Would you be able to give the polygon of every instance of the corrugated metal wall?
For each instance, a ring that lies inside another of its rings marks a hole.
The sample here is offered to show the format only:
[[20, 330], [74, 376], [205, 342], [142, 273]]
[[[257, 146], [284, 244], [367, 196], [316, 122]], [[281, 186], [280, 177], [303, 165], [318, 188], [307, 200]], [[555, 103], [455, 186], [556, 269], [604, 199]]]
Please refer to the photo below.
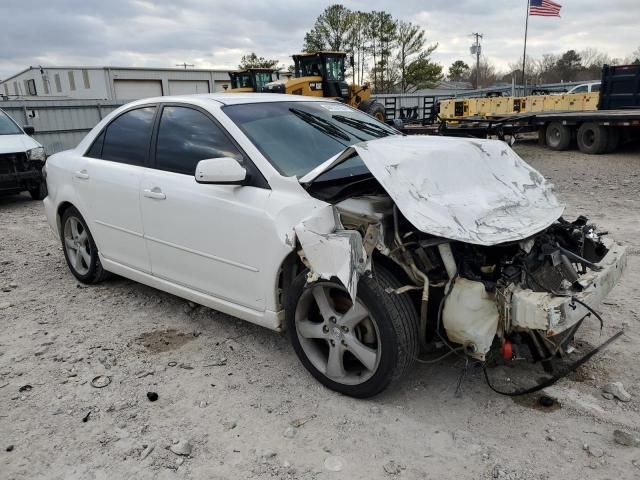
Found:
[[0, 108], [12, 117], [21, 125], [30, 125], [34, 127], [36, 132], [33, 137], [44, 146], [48, 155], [67, 149], [74, 148], [82, 139], [102, 118], [115, 109], [122, 105], [122, 103], [94, 100], [36, 100], [26, 101], [8, 101], [0, 102]]

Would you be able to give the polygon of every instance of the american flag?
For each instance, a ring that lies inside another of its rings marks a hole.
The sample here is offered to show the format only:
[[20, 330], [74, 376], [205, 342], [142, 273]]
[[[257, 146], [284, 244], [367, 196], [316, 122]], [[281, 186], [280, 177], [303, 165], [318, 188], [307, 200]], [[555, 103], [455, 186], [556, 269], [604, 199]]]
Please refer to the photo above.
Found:
[[562, 6], [550, 0], [530, 0], [529, 7], [529, 15], [534, 16], [555, 16], [560, 17], [560, 10]]

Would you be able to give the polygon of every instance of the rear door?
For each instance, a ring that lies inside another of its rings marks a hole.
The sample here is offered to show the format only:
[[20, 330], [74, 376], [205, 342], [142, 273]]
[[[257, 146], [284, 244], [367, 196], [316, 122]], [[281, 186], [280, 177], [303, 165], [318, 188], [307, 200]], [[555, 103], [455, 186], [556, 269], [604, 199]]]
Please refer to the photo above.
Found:
[[140, 186], [144, 170], [149, 158], [150, 143], [158, 106], [152, 105], [132, 109], [120, 114], [103, 130], [86, 153], [86, 164], [82, 169], [74, 173], [76, 188], [88, 213], [90, 227], [101, 254], [108, 259], [144, 272], [150, 272], [151, 268], [143, 235], [143, 227], [140, 203]]
[[[277, 238], [272, 222], [265, 212], [270, 190], [255, 167], [218, 123], [206, 112], [189, 105], [164, 105], [158, 124], [155, 157], [152, 167], [146, 170], [142, 183], [142, 208], [145, 236], [154, 275], [221, 299], [259, 311], [265, 310], [265, 264], [269, 254], [263, 246], [273, 245]], [[194, 176], [196, 165], [201, 159], [232, 156], [242, 163], [253, 180], [251, 186], [198, 184]]]

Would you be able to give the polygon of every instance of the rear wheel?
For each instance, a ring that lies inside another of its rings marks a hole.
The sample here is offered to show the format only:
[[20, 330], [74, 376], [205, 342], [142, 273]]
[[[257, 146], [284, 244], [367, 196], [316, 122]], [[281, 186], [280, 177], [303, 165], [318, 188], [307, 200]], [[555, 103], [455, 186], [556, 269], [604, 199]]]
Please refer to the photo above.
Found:
[[579, 128], [577, 134], [577, 142], [579, 150], [584, 153], [591, 154], [599, 154], [603, 153], [607, 150], [609, 133], [607, 127], [590, 122], [582, 124]]
[[385, 109], [383, 105], [375, 100], [370, 99], [364, 101], [359, 104], [359, 109], [372, 116], [381, 122], [385, 123]]
[[551, 122], [547, 127], [545, 133], [546, 144], [550, 149], [558, 151], [567, 150], [571, 143], [571, 131], [569, 127], [559, 122]]
[[69, 268], [74, 276], [83, 283], [96, 283], [107, 277], [108, 273], [103, 269], [99, 259], [97, 247], [83, 217], [75, 207], [69, 207], [64, 213], [61, 220], [62, 229], [61, 236], [62, 245], [65, 257]]
[[364, 398], [376, 395], [401, 376], [412, 364], [418, 352], [418, 317], [414, 306], [407, 294], [388, 294], [384, 289], [400, 287], [400, 283], [387, 271], [377, 267], [373, 278], [364, 277], [359, 281], [357, 298], [354, 303], [341, 283], [330, 281], [320, 281], [310, 285], [306, 284], [307, 271], [302, 272], [293, 282], [289, 291], [286, 314], [291, 341], [297, 355], [307, 370], [326, 387], [349, 396]]

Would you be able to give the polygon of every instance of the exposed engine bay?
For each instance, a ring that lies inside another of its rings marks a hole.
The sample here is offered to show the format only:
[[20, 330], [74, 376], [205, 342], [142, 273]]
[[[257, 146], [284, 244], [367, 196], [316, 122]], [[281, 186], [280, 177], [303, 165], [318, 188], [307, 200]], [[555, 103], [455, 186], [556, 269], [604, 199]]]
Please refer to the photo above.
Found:
[[571, 353], [574, 334], [586, 317], [591, 315], [601, 320], [593, 308], [604, 298], [618, 281], [626, 265], [626, 248], [610, 240], [584, 216], [568, 222], [561, 215], [563, 209], [540, 174], [527, 165], [510, 149], [500, 142], [480, 141], [464, 144], [469, 149], [460, 158], [462, 163], [475, 155], [475, 163], [469, 162], [470, 175], [485, 175], [485, 181], [461, 177], [461, 188], [450, 177], [439, 183], [438, 168], [448, 168], [437, 164], [428, 169], [424, 157], [417, 169], [417, 159], [423, 145], [417, 142], [413, 151], [405, 145], [402, 152], [391, 149], [396, 155], [393, 161], [373, 151], [372, 144], [384, 152], [384, 139], [353, 147], [374, 175], [306, 185], [310, 194], [329, 203], [326, 209], [295, 229], [302, 246], [301, 257], [313, 273], [309, 279], [338, 277], [355, 299], [358, 275], [375, 275], [376, 262], [390, 264], [407, 284], [389, 294], [411, 294], [420, 315], [420, 342], [424, 352], [446, 345], [482, 362], [492, 350], [506, 358], [514, 357], [520, 345], [525, 344], [535, 360], [548, 362], [551, 358]]
[[[533, 318], [523, 304], [535, 297], [539, 308], [545, 309], [545, 301], [552, 297], [567, 301], [571, 312], [583, 307], [577, 303], [591, 285], [590, 279], [606, 267], [600, 264], [610, 251], [603, 238], [607, 232], [601, 232], [583, 216], [570, 223], [562, 218], [540, 233], [521, 241], [489, 246], [483, 246], [448, 240], [420, 232], [411, 225], [387, 196], [370, 196], [347, 199], [335, 205], [344, 229], [358, 231], [362, 237], [364, 250], [373, 258], [372, 274], [375, 275], [376, 256], [383, 255], [393, 261], [410, 282], [401, 292], [418, 291], [420, 300], [422, 344], [425, 349], [432, 349], [434, 343], [450, 342], [462, 347], [468, 355], [483, 361], [492, 346], [501, 347], [514, 335], [525, 332], [534, 338], [525, 340], [534, 350], [534, 356], [541, 360], [570, 348], [570, 339], [561, 334], [569, 328], [573, 334], [580, 320], [575, 315], [567, 316], [559, 304], [544, 312], [541, 318]], [[526, 317], [520, 319], [518, 307]]]

